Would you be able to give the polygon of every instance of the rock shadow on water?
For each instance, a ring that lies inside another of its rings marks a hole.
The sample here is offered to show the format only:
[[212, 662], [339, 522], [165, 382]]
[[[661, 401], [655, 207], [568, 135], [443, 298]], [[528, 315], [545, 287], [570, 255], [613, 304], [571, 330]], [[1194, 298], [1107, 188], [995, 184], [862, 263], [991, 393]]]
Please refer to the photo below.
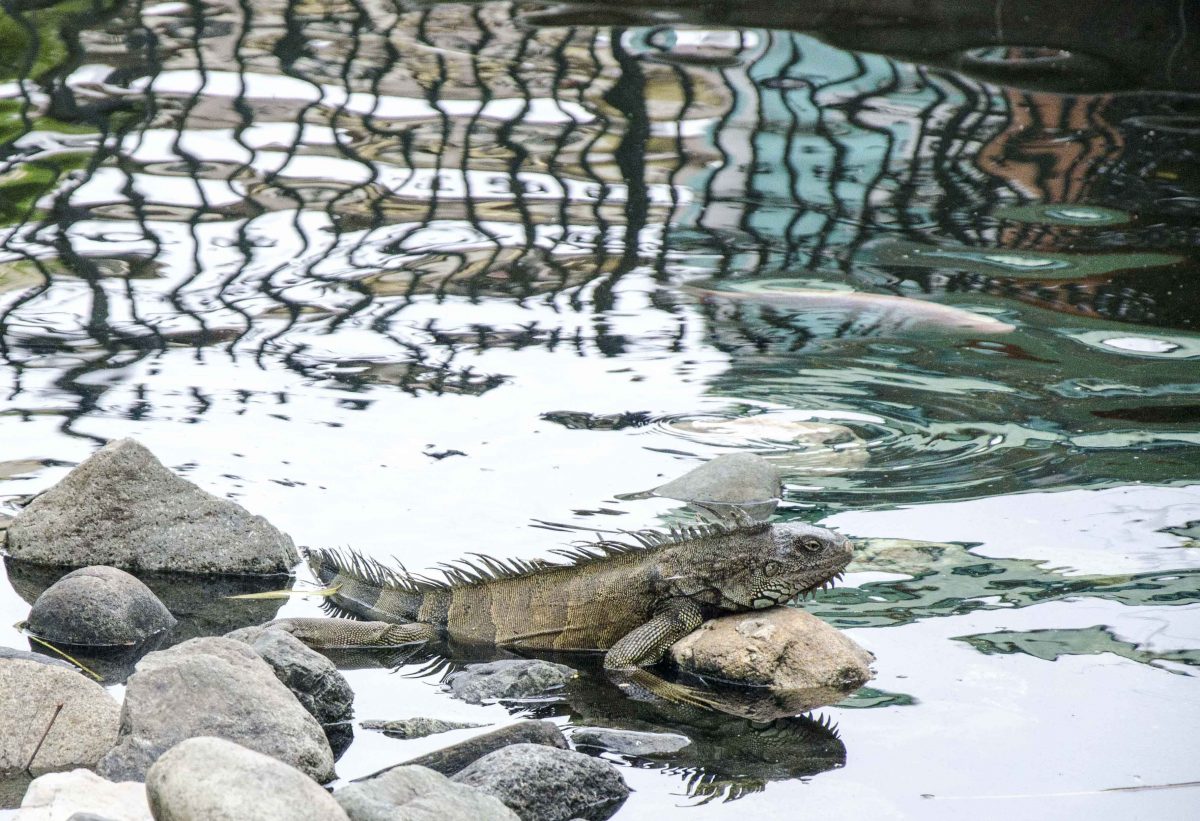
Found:
[[[141, 644], [110, 647], [54, 645], [100, 675], [104, 684], [124, 683], [139, 660], [150, 651], [170, 647], [192, 638], [225, 634], [233, 630], [263, 623], [274, 618], [282, 603], [278, 600], [230, 599], [230, 596], [267, 592], [279, 588], [279, 578], [268, 576], [202, 576], [190, 574], [138, 573], [137, 577], [157, 596], [176, 619], [176, 624], [170, 631], [151, 637]], [[10, 583], [17, 594], [31, 606], [44, 591], [76, 568], [47, 566], [5, 557], [3, 561]], [[31, 639], [31, 651], [60, 658], [54, 651]]]

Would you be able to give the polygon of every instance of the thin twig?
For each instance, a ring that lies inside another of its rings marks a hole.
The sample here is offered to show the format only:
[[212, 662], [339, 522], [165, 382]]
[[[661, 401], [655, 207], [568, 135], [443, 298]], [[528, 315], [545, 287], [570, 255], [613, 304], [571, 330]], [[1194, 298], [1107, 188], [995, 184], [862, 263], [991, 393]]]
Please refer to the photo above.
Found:
[[25, 768], [26, 773], [33, 777], [32, 766], [33, 762], [39, 752], [58, 717], [64, 707], [64, 703], [59, 703], [56, 707], [54, 713], [32, 753]]

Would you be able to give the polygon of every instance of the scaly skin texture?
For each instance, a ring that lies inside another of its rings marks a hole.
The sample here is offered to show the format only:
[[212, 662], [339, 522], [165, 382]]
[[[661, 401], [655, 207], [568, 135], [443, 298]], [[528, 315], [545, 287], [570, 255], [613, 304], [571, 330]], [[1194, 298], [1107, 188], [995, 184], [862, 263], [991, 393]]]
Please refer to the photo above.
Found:
[[639, 672], [660, 660], [667, 649], [706, 620], [723, 614], [775, 606], [833, 582], [851, 559], [852, 545], [845, 537], [824, 529], [798, 523], [708, 526], [679, 528], [668, 535], [646, 532], [629, 534], [639, 545], [600, 541], [561, 552], [571, 563], [500, 562], [485, 556], [445, 568], [446, 582], [388, 569], [364, 558], [327, 551], [309, 551], [308, 563], [322, 583], [337, 590], [329, 599], [342, 610], [373, 621], [342, 619], [282, 619], [272, 623], [316, 647], [388, 646], [446, 638], [459, 642], [490, 644], [515, 650], [572, 651], [606, 651], [604, 665], [609, 671], [624, 671], [633, 684], [679, 701], [679, 688]]

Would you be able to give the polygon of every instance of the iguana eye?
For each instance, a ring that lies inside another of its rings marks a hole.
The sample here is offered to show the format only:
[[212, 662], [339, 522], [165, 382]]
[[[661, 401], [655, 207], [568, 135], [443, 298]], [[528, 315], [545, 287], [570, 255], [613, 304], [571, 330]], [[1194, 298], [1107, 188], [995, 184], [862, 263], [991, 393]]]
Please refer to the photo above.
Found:
[[764, 576], [772, 577], [778, 575], [782, 568], [781, 563], [774, 561], [768, 561], [763, 566], [762, 571]]
[[819, 551], [823, 548], [823, 544], [819, 540], [813, 539], [807, 539], [802, 542], [802, 547], [809, 552], [815, 552]]

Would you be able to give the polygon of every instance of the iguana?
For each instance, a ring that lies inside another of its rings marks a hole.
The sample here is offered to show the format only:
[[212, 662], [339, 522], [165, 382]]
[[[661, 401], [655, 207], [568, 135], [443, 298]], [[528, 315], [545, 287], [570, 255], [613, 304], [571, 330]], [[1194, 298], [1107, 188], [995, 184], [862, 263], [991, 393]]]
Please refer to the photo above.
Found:
[[[629, 531], [630, 542], [605, 539], [556, 550], [569, 561], [561, 564], [538, 560], [499, 560], [480, 554], [440, 567], [445, 579], [435, 579], [385, 565], [351, 551], [305, 550], [312, 573], [332, 592], [328, 598], [334, 608], [373, 621], [292, 617], [271, 622], [316, 648], [393, 646], [445, 638], [456, 642], [486, 644], [521, 651], [605, 651], [604, 669], [632, 673], [658, 662], [672, 644], [716, 615], [772, 607], [833, 583], [851, 559], [852, 545], [848, 539], [828, 530], [800, 523], [752, 523], [747, 521], [674, 527], [670, 532]], [[684, 690], [657, 679], [633, 676], [636, 684], [675, 699]]]

